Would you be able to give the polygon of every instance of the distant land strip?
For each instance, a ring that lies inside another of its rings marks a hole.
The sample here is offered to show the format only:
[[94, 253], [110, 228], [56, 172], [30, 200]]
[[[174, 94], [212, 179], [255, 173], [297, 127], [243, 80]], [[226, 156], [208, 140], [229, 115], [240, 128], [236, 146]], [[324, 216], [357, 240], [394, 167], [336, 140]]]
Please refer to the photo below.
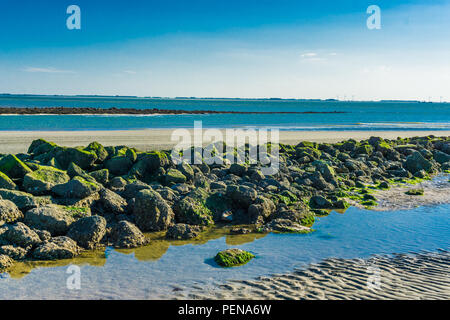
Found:
[[289, 111], [233, 111], [211, 110], [181, 110], [159, 109], [155, 108], [149, 109], [121, 108], [104, 108], [82, 107], [78, 108], [66, 107], [0, 107], [0, 114], [5, 115], [5, 114], [30, 115], [46, 114], [51, 115], [76, 115], [80, 114], [93, 115], [136, 115], [169, 114], [321, 114], [344, 113], [349, 113], [344, 111], [301, 111], [303, 112]]

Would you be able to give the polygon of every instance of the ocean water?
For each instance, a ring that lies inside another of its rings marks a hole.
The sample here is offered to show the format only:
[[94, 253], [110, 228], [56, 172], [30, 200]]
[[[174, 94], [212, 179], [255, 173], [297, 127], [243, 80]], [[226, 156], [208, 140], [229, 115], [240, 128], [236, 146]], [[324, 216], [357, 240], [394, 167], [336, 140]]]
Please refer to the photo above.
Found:
[[[351, 207], [343, 214], [333, 212], [329, 215], [318, 219], [314, 226], [315, 232], [308, 234], [276, 234], [260, 235], [214, 236], [208, 240], [200, 242], [181, 242], [153, 241], [149, 246], [133, 250], [110, 250], [83, 259], [69, 260], [37, 266], [22, 266], [22, 272], [10, 275], [4, 274], [0, 279], [0, 299], [80, 299], [140, 299], [164, 297], [171, 294], [174, 288], [186, 288], [199, 287], [214, 290], [214, 286], [227, 280], [236, 279], [242, 280], [279, 273], [285, 273], [331, 257], [348, 258], [367, 258], [375, 254], [387, 254], [445, 250], [450, 250], [450, 203], [436, 206], [425, 206], [410, 210], [378, 212]], [[253, 252], [257, 256], [247, 264], [236, 268], [220, 268], [212, 260], [216, 253], [229, 247], [236, 247]], [[66, 286], [67, 279], [70, 275], [66, 273], [70, 264], [78, 264], [81, 268], [81, 290], [68, 290]]]
[[80, 107], [115, 108], [206, 110], [279, 112], [293, 111], [300, 112], [310, 111], [321, 112], [343, 111], [347, 113], [329, 114], [233, 114], [183, 115], [155, 115], [141, 116], [111, 115], [73, 115], [63, 116], [41, 115], [0, 115], [0, 131], [45, 130], [118, 130], [175, 128], [192, 128], [195, 121], [202, 120], [204, 128], [278, 128], [282, 130], [440, 130], [450, 130], [450, 103], [386, 102], [317, 101], [281, 100], [191, 99], [161, 99], [114, 97], [8, 96], [0, 97], [0, 107]]

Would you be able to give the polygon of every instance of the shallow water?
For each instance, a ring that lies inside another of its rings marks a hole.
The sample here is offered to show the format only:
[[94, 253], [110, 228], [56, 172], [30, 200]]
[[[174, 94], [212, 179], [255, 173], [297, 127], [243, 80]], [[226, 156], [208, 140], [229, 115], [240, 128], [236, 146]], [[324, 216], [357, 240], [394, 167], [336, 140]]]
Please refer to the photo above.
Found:
[[[42, 298], [69, 299], [85, 298], [106, 299], [133, 299], [167, 297], [176, 288], [209, 287], [214, 284], [232, 279], [249, 279], [264, 275], [287, 272], [330, 257], [351, 258], [365, 258], [375, 254], [385, 254], [443, 250], [450, 250], [450, 204], [420, 207], [411, 210], [375, 212], [351, 207], [343, 214], [333, 212], [329, 215], [318, 219], [314, 226], [315, 232], [306, 235], [294, 234], [282, 234], [227, 236], [218, 231], [202, 240], [191, 242], [180, 242], [154, 241], [150, 246], [133, 250], [118, 250], [107, 249], [106, 253], [91, 253], [87, 256], [70, 261], [50, 262], [46, 266], [36, 267], [23, 265], [11, 275], [4, 275], [0, 280], [0, 299]], [[223, 269], [216, 266], [211, 260], [217, 252], [228, 247], [237, 247], [253, 252], [257, 257], [245, 265], [237, 268]], [[66, 289], [67, 266], [72, 263], [81, 265], [81, 290], [70, 290]]]

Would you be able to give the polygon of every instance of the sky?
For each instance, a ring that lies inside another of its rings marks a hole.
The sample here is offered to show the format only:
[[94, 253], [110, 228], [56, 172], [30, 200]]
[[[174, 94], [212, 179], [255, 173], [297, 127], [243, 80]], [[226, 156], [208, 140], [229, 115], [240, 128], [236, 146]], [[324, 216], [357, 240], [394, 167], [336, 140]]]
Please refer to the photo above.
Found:
[[[100, 1], [88, 0], [0, 0], [0, 93], [126, 95], [172, 97], [182, 96], [256, 98], [332, 98], [362, 100], [396, 99], [413, 100], [450, 101], [450, 0], [421, 1], [415, 0], [344, 0], [340, 1], [330, 0], [303, 1], [299, 0], [155, 0]], [[81, 12], [81, 30], [68, 30], [66, 23], [68, 18], [67, 9], [70, 5], [77, 5]], [[381, 29], [369, 29], [366, 22], [370, 15], [366, 11], [371, 4], [380, 7]]]

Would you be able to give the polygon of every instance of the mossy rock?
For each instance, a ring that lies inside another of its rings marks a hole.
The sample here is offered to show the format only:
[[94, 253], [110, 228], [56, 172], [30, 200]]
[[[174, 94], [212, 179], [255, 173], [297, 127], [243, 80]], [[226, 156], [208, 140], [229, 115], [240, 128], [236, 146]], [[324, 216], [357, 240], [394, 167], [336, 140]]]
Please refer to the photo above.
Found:
[[109, 170], [107, 169], [102, 169], [94, 171], [93, 171], [89, 173], [90, 176], [94, 178], [97, 182], [102, 184], [105, 185], [108, 183], [109, 179]]
[[15, 183], [6, 175], [2, 172], [0, 170], [0, 189], [6, 189], [13, 190], [17, 189], [17, 187]]
[[415, 196], [420, 195], [424, 195], [424, 190], [422, 189], [411, 189], [405, 192], [405, 194], [409, 195], [413, 195]]
[[255, 257], [252, 253], [239, 249], [233, 248], [235, 249], [227, 249], [220, 252], [216, 255], [214, 259], [217, 264], [223, 267], [232, 267], [239, 266], [243, 265], [247, 263]]
[[90, 168], [94, 163], [97, 159], [95, 152], [83, 150], [82, 148], [74, 148], [58, 147], [55, 153], [55, 158], [57, 162], [58, 162], [62, 169], [67, 169], [70, 163], [72, 162], [79, 166], [83, 170]]
[[357, 154], [371, 155], [373, 152], [373, 147], [371, 145], [367, 144], [363, 144], [356, 147], [355, 152]]
[[169, 169], [167, 173], [166, 172], [165, 180], [168, 185], [187, 182], [186, 181], [187, 179], [185, 175], [182, 174], [179, 170], [175, 169], [171, 168], [173, 169]]
[[205, 203], [196, 199], [187, 196], [181, 200], [174, 206], [174, 210], [176, 217], [177, 221], [193, 225], [210, 225], [213, 223], [212, 216], [213, 214], [209, 208], [205, 206]]
[[376, 201], [372, 200], [366, 200], [361, 202], [361, 205], [366, 206], [364, 207], [369, 208], [377, 206], [379, 204]]
[[47, 153], [53, 150], [57, 145], [55, 143], [47, 141], [43, 139], [37, 139], [32, 142], [28, 149], [28, 153], [33, 155], [36, 156]]
[[9, 154], [0, 159], [0, 171], [7, 175], [9, 177], [15, 179], [22, 179], [24, 176], [32, 171], [29, 167], [15, 156], [16, 155]]
[[70, 179], [69, 175], [64, 171], [52, 167], [46, 166], [41, 166], [39, 169], [33, 172], [29, 173], [24, 177], [23, 186], [26, 191], [35, 195], [43, 194], [50, 191], [52, 187], [56, 185], [65, 183], [69, 181]]
[[108, 157], [109, 154], [103, 145], [95, 141], [91, 143], [85, 148], [86, 151], [93, 152], [96, 154], [97, 158], [97, 162], [101, 162], [105, 161]]
[[86, 207], [68, 206], [62, 206], [63, 209], [67, 212], [71, 214], [74, 219], [78, 219], [87, 217], [91, 216], [91, 209]]

